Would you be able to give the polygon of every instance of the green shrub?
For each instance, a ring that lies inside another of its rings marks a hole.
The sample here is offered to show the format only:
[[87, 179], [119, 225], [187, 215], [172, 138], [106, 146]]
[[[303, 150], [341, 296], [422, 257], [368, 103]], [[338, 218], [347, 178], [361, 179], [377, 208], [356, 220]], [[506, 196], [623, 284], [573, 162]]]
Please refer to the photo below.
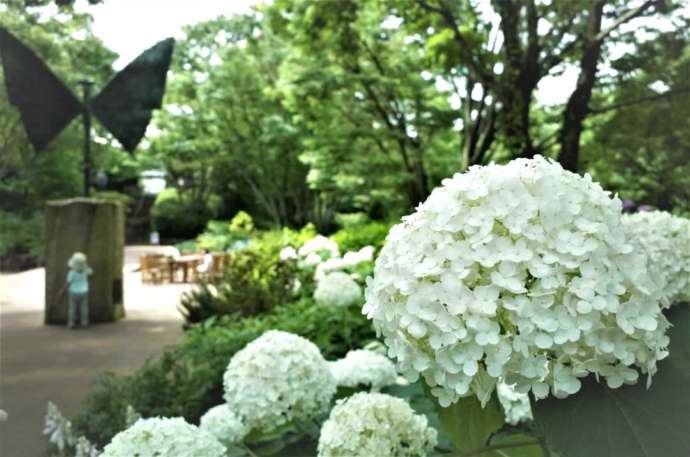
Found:
[[336, 232], [332, 237], [337, 242], [341, 252], [356, 251], [367, 245], [374, 246], [377, 251], [382, 247], [386, 236], [393, 224], [389, 222], [371, 222], [364, 225], [346, 227]]
[[275, 253], [258, 245], [234, 252], [229, 255], [228, 266], [222, 279], [211, 284], [201, 283], [193, 290], [183, 295], [179, 306], [187, 324], [199, 322], [211, 317], [235, 314], [247, 316], [268, 311], [274, 307], [293, 300], [298, 295], [293, 291], [297, 272], [296, 262], [289, 261], [281, 262]]
[[35, 256], [42, 256], [44, 249], [44, 219], [41, 212], [36, 212], [30, 215], [22, 215], [5, 211], [0, 211], [0, 256], [19, 254], [29, 254]]
[[215, 215], [215, 205], [212, 198], [207, 202], [191, 199], [182, 195], [174, 188], [168, 188], [158, 194], [151, 212], [154, 227], [163, 237], [172, 238], [188, 238], [197, 234], [203, 229], [207, 221]]
[[298, 334], [313, 341], [328, 359], [336, 359], [344, 356], [351, 349], [360, 347], [376, 338], [373, 329], [358, 307], [344, 308], [324, 308], [306, 299], [299, 302], [280, 306], [268, 313], [239, 320], [231, 317], [214, 318], [189, 329], [180, 345], [166, 352], [160, 357], [147, 363], [130, 376], [104, 375], [98, 381], [95, 389], [88, 396], [72, 421], [76, 433], [85, 435], [91, 441], [102, 446], [124, 427], [125, 406], [130, 405], [145, 417], [156, 416], [182, 416], [194, 424], [211, 407], [222, 402], [222, 375], [231, 357], [248, 343], [271, 328]]

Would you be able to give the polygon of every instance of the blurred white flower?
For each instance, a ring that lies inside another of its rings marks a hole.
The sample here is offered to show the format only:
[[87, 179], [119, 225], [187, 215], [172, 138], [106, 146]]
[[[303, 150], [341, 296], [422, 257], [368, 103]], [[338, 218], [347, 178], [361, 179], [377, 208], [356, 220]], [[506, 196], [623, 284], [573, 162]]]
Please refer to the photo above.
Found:
[[281, 261], [284, 261], [298, 258], [297, 251], [291, 246], [287, 246], [281, 250], [279, 256]]
[[339, 257], [339, 253], [338, 246], [336, 242], [328, 238], [318, 234], [316, 237], [304, 243], [304, 245], [298, 249], [298, 254], [303, 257], [307, 257], [311, 254], [319, 254], [326, 253], [331, 257]]
[[690, 221], [663, 211], [652, 211], [623, 215], [623, 225], [630, 240], [639, 250], [643, 250], [648, 253], [650, 260], [650, 266], [663, 282], [663, 294], [669, 305], [675, 302], [690, 300]]
[[207, 431], [217, 438], [221, 443], [227, 447], [233, 446], [239, 444], [250, 431], [248, 426], [229, 408], [227, 404], [222, 404], [212, 408], [203, 415], [200, 420], [200, 429]]
[[393, 227], [376, 262], [374, 277], [368, 279], [364, 312], [373, 321], [403, 373], [412, 381], [421, 374], [443, 407], [471, 393], [483, 399], [493, 387], [477, 380], [504, 381], [524, 393], [531, 391], [539, 399], [551, 394], [561, 399], [580, 390], [580, 379], [590, 373], [613, 380], [608, 385], [636, 382], [631, 365], [651, 376], [656, 370], [656, 362], [666, 356], [668, 322], [661, 313], [659, 285], [649, 279], [646, 255], [635, 250], [621, 227], [621, 200], [613, 198], [587, 175], [583, 177], [563, 170], [559, 165], [538, 156], [531, 160], [519, 159], [502, 166], [474, 167], [449, 179], [399, 225]]
[[318, 281], [316, 289], [314, 293], [314, 298], [317, 303], [324, 306], [345, 307], [358, 303], [362, 297], [361, 287], [346, 273], [337, 271], [328, 274]]
[[336, 390], [335, 381], [317, 346], [302, 337], [282, 331], [268, 331], [239, 351], [233, 356], [224, 375], [224, 396], [229, 408], [251, 429], [269, 433], [286, 424], [303, 421], [307, 422], [322, 417], [327, 413]]
[[339, 400], [321, 429], [318, 446], [318, 457], [362, 457], [366, 456], [387, 457], [423, 457], [432, 452], [437, 440], [437, 432], [429, 426], [426, 417], [416, 414], [404, 400], [380, 393], [364, 393], [360, 392], [346, 399]]
[[529, 396], [523, 393], [517, 392], [513, 386], [501, 382], [497, 384], [497, 390], [498, 398], [505, 412], [506, 420], [509, 424], [516, 425], [522, 422], [532, 420], [532, 414]]
[[380, 391], [381, 388], [396, 384], [397, 378], [397, 374], [394, 363], [385, 356], [378, 353], [363, 349], [349, 351], [344, 358], [333, 362], [329, 362], [329, 366], [338, 386], [351, 387], [357, 387], [361, 385], [368, 386], [374, 391]]
[[225, 457], [226, 449], [213, 435], [188, 423], [182, 418], [148, 418], [138, 420], [134, 425], [117, 434], [105, 448], [101, 457], [157, 457], [161, 456], [208, 457]]
[[72, 431], [72, 425], [70, 421], [62, 415], [60, 411], [54, 403], [49, 401], [45, 418], [45, 426], [42, 434], [48, 435], [49, 442], [55, 446], [61, 452], [74, 446], [76, 441]]
[[101, 454], [98, 448], [87, 439], [82, 436], [77, 439], [75, 449], [75, 457], [97, 457]]

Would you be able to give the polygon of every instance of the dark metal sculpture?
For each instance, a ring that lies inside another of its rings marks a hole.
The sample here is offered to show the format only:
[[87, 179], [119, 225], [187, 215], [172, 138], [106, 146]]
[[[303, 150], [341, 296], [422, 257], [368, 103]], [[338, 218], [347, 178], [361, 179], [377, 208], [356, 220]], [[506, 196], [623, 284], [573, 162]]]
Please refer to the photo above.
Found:
[[9, 102], [18, 108], [29, 139], [37, 151], [42, 151], [72, 119], [82, 113], [84, 129], [84, 174], [85, 196], [89, 195], [91, 184], [91, 159], [90, 148], [91, 114], [95, 115], [128, 152], [133, 152], [144, 135], [153, 110], [160, 108], [165, 88], [165, 83], [174, 45], [174, 39], [170, 38], [162, 41], [145, 51], [115, 76], [96, 97], [91, 98], [92, 81], [80, 81], [83, 91], [83, 100], [79, 100], [50, 70], [33, 52], [5, 29], [0, 26], [0, 57], [4, 71]]

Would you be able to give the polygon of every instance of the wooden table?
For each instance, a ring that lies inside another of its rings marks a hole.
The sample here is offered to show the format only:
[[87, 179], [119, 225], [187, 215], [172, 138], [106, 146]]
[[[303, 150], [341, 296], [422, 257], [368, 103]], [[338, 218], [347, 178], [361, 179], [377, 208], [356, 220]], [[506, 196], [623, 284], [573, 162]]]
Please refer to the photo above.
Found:
[[170, 283], [174, 283], [175, 275], [176, 271], [180, 269], [183, 271], [183, 282], [188, 282], [189, 272], [190, 266], [193, 270], [202, 260], [204, 256], [198, 255], [187, 255], [176, 258], [172, 258], [168, 259], [169, 279]]

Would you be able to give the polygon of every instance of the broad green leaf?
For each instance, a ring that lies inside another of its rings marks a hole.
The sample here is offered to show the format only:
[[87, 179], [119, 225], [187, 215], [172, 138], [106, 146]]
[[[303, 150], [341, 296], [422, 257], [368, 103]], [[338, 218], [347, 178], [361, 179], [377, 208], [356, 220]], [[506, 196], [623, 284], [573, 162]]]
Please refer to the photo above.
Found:
[[473, 395], [461, 399], [456, 403], [446, 408], [438, 407], [438, 412], [443, 430], [448, 436], [457, 450], [462, 451], [475, 450], [486, 446], [492, 433], [500, 429], [504, 422], [504, 415], [494, 394], [483, 409], [477, 397]]
[[652, 386], [647, 389], [643, 378], [638, 384], [610, 390], [604, 382], [598, 383], [593, 379], [588, 379], [578, 394], [562, 400], [550, 399], [537, 402], [534, 408], [535, 421], [551, 447], [563, 457], [687, 457], [690, 453], [690, 310], [686, 303], [670, 309], [667, 315], [673, 326], [670, 331], [670, 356], [659, 363], [659, 371], [653, 378]]

